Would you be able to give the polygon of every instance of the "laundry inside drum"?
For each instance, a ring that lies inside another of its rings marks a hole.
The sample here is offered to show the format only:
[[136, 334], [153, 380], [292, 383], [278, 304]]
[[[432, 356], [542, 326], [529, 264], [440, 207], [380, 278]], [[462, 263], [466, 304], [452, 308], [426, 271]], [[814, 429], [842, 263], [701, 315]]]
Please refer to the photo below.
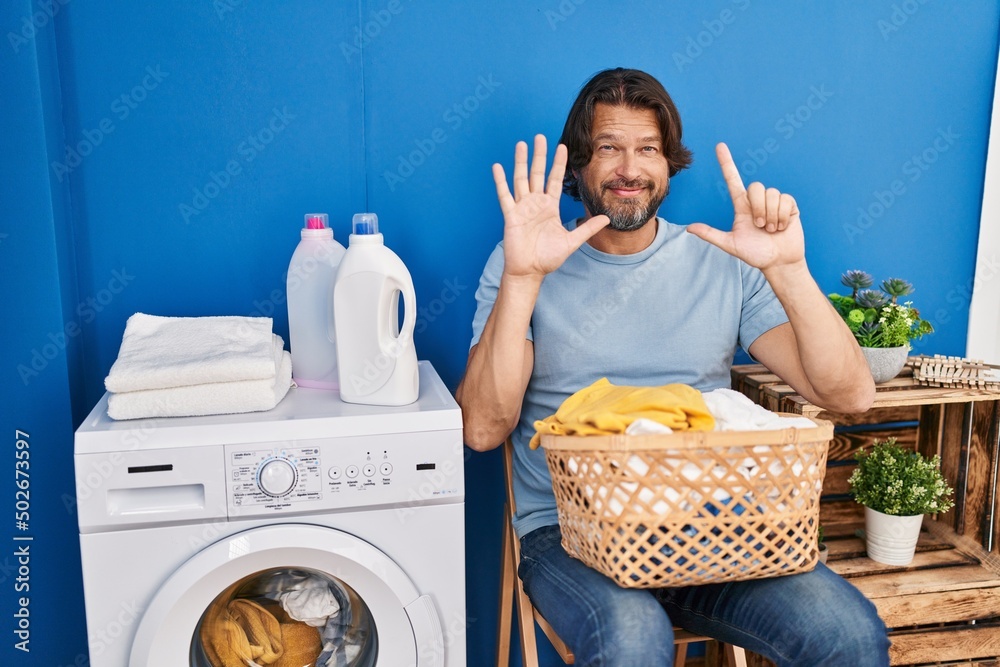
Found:
[[305, 568], [271, 568], [245, 577], [223, 590], [202, 614], [191, 641], [190, 664], [194, 667], [246, 667], [251, 664], [266, 667], [370, 667], [375, 666], [378, 652], [378, 638], [374, 620], [368, 607], [351, 587], [331, 575]]

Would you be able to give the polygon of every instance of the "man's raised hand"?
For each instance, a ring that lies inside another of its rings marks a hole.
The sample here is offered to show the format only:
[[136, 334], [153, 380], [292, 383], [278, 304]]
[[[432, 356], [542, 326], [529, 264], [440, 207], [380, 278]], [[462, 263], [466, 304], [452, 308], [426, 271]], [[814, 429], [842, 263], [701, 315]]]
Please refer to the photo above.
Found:
[[512, 195], [508, 185], [503, 167], [499, 164], [493, 164], [493, 174], [500, 206], [504, 216], [504, 273], [511, 276], [541, 278], [558, 268], [577, 249], [592, 236], [609, 223], [607, 216], [594, 216], [573, 230], [566, 230], [560, 219], [559, 206], [567, 158], [567, 148], [561, 144], [557, 147], [547, 183], [545, 177], [547, 144], [544, 135], [536, 135], [530, 173], [528, 167], [528, 149], [525, 142], [518, 142], [515, 149], [515, 160]]
[[732, 255], [761, 270], [794, 263], [804, 260], [804, 240], [799, 211], [793, 197], [774, 188], [765, 188], [760, 182], [754, 182], [746, 189], [726, 143], [719, 143], [716, 148], [717, 157], [733, 203], [734, 211], [734, 220], [731, 232], [725, 232], [701, 223], [695, 223], [688, 226], [687, 231], [719, 247]]

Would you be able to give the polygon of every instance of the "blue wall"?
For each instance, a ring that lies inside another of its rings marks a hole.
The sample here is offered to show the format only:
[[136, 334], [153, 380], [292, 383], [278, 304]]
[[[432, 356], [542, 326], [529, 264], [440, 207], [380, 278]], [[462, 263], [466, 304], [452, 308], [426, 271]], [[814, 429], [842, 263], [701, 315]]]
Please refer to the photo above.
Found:
[[[69, 666], [86, 650], [73, 505], [72, 431], [101, 394], [128, 316], [137, 311], [166, 315], [272, 314], [278, 334], [288, 333], [282, 280], [305, 211], [327, 210], [337, 237], [346, 240], [353, 211], [377, 211], [388, 243], [406, 262], [414, 276], [420, 308], [416, 346], [454, 389], [464, 368], [477, 276], [503, 228], [489, 171], [491, 162], [511, 163], [513, 143], [539, 132], [557, 138], [569, 105], [586, 77], [608, 66], [643, 68], [661, 78], [680, 108], [695, 165], [677, 178], [661, 214], [678, 223], [702, 221], [726, 228], [733, 215], [711, 147], [727, 140], [747, 181], [758, 179], [795, 194], [803, 212], [809, 265], [824, 291], [833, 291], [847, 267], [907, 278], [916, 285], [915, 302], [939, 331], [916, 346], [919, 353], [964, 353], [997, 47], [997, 3], [881, 0], [865, 3], [722, 0], [677, 3], [564, 0], [482, 4], [388, 0], [273, 4], [225, 0], [155, 4], [69, 2], [50, 6], [18, 0], [0, 8], [2, 107], [0, 262], [9, 312], [3, 331], [5, 445], [13, 467], [16, 429], [29, 432], [32, 450], [32, 652], [28, 656], [0, 643], [0, 654], [26, 664]], [[467, 458], [469, 665], [490, 665], [495, 631], [501, 497], [499, 457], [494, 452]], [[8, 637], [16, 602], [10, 556], [0, 556], [0, 636]], [[566, 215], [579, 213], [579, 204], [566, 201]]]

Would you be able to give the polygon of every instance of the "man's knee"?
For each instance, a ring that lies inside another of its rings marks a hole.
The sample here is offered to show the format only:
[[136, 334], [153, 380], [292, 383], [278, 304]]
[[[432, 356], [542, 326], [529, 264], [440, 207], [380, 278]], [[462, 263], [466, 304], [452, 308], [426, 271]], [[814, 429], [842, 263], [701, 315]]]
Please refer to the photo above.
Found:
[[829, 666], [850, 665], [854, 667], [880, 667], [888, 664], [889, 641], [886, 626], [877, 613], [875, 606], [866, 598], [859, 593], [851, 598], [838, 600], [826, 616], [822, 627], [804, 637], [799, 658], [794, 665]]
[[580, 636], [581, 648], [578, 652], [584, 659], [577, 662], [582, 665], [586, 664], [616, 666], [669, 665], [673, 660], [673, 634], [672, 625], [665, 612], [652, 595], [626, 595], [619, 601], [589, 616]]

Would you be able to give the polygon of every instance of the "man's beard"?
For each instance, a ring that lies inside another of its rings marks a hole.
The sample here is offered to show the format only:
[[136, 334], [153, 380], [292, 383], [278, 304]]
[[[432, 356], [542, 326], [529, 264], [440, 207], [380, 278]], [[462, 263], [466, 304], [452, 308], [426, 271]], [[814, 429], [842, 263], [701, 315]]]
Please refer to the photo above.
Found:
[[[610, 220], [610, 228], [619, 231], [633, 231], [639, 229], [655, 216], [658, 209], [669, 192], [669, 180], [662, 192], [653, 191], [651, 182], [639, 179], [629, 181], [620, 179], [601, 184], [601, 197], [595, 196], [581, 179], [578, 183], [579, 192], [582, 201], [591, 215], [607, 215]], [[612, 196], [607, 193], [613, 189], [633, 189], [642, 188], [650, 193], [648, 201], [644, 206], [639, 197], [629, 198], [616, 198], [616, 209], [606, 205], [603, 196]]]

